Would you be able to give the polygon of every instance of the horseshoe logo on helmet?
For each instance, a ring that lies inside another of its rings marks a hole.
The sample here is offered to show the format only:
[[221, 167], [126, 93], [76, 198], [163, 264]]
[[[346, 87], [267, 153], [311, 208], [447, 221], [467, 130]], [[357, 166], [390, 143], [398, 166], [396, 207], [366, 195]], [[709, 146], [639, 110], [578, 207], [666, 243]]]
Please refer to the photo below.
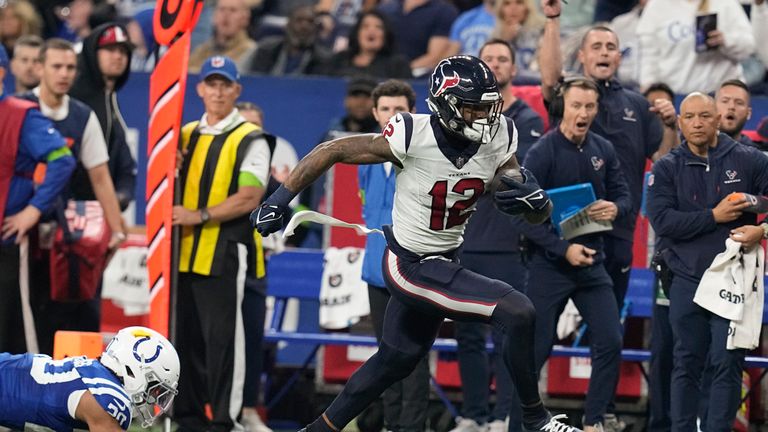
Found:
[[162, 345], [158, 343], [154, 354], [148, 358], [144, 359], [139, 355], [138, 351], [139, 345], [143, 342], [150, 340], [150, 337], [142, 337], [136, 341], [133, 347], [133, 354], [135, 359], [140, 362], [146, 363], [150, 363], [156, 360], [159, 356], [162, 349]]

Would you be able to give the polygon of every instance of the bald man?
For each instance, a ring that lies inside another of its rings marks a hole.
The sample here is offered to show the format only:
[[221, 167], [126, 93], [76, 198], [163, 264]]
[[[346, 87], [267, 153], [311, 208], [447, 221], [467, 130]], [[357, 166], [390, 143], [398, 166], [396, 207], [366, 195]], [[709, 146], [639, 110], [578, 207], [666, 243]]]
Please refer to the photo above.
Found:
[[757, 247], [768, 231], [768, 223], [757, 224], [757, 214], [749, 211], [749, 203], [744, 199], [728, 200], [728, 195], [735, 192], [763, 195], [768, 193], [768, 159], [756, 149], [739, 144], [727, 135], [718, 131], [719, 117], [714, 99], [701, 93], [692, 93], [685, 98], [681, 106], [678, 124], [684, 138], [683, 144], [655, 163], [650, 181], [647, 207], [651, 223], [659, 239], [658, 247], [673, 276], [668, 294], [670, 301], [670, 317], [675, 345], [671, 392], [672, 431], [695, 431], [701, 380], [708, 352], [713, 374], [709, 390], [710, 397], [708, 413], [702, 423], [707, 431], [730, 431], [740, 402], [741, 376], [746, 349], [727, 349], [730, 321], [704, 309], [693, 301], [699, 282], [717, 254], [723, 252], [726, 238], [741, 243], [746, 250]]

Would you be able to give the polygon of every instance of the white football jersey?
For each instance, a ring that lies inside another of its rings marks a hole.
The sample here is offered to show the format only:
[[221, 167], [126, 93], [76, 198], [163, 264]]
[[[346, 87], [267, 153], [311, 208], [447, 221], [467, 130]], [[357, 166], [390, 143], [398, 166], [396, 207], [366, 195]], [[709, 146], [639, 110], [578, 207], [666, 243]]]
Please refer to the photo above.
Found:
[[404, 168], [396, 170], [396, 187], [393, 210], [393, 230], [396, 240], [405, 248], [419, 255], [441, 252], [457, 248], [463, 241], [462, 235], [469, 216], [474, 212], [477, 201], [490, 184], [498, 168], [513, 156], [517, 147], [517, 132], [511, 119], [501, 115], [499, 128], [492, 141], [486, 144], [479, 144], [476, 153], [472, 154], [468, 147], [461, 148], [447, 144], [452, 137], [442, 130], [436, 117], [426, 114], [399, 113], [391, 118], [382, 135], [388, 140], [392, 152]]

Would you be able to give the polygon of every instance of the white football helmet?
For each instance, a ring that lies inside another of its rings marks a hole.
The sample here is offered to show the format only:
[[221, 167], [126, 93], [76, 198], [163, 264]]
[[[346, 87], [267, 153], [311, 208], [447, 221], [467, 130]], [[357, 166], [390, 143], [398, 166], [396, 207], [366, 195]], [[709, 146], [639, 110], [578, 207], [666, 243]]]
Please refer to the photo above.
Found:
[[148, 427], [154, 422], [155, 418], [169, 409], [174, 397], [178, 392], [177, 388], [180, 371], [180, 363], [176, 350], [165, 337], [153, 330], [145, 327], [136, 326], [125, 328], [119, 331], [110, 342], [100, 358], [101, 363], [116, 374], [123, 382], [124, 387], [131, 400], [133, 407], [133, 416], [141, 419], [143, 427]]

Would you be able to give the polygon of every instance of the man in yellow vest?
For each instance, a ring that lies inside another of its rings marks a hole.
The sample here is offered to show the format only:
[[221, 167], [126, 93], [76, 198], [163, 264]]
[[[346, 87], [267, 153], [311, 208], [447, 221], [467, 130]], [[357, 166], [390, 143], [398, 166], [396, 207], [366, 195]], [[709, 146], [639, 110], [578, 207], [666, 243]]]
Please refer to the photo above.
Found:
[[[217, 431], [244, 430], [239, 422], [245, 376], [245, 341], [241, 307], [244, 294], [246, 277], [256, 277], [255, 255], [257, 246], [248, 218], [249, 211], [260, 204], [269, 175], [271, 147], [259, 127], [246, 121], [234, 106], [242, 90], [234, 61], [225, 56], [212, 56], [202, 66], [197, 92], [206, 108], [202, 118], [183, 127], [181, 141], [182, 162], [180, 168], [180, 204], [173, 208], [173, 224], [182, 226], [179, 266], [178, 298], [176, 308], [177, 347], [181, 363], [180, 393], [175, 405], [174, 416], [182, 431]], [[210, 403], [213, 417], [209, 422], [205, 413], [205, 403]]]

